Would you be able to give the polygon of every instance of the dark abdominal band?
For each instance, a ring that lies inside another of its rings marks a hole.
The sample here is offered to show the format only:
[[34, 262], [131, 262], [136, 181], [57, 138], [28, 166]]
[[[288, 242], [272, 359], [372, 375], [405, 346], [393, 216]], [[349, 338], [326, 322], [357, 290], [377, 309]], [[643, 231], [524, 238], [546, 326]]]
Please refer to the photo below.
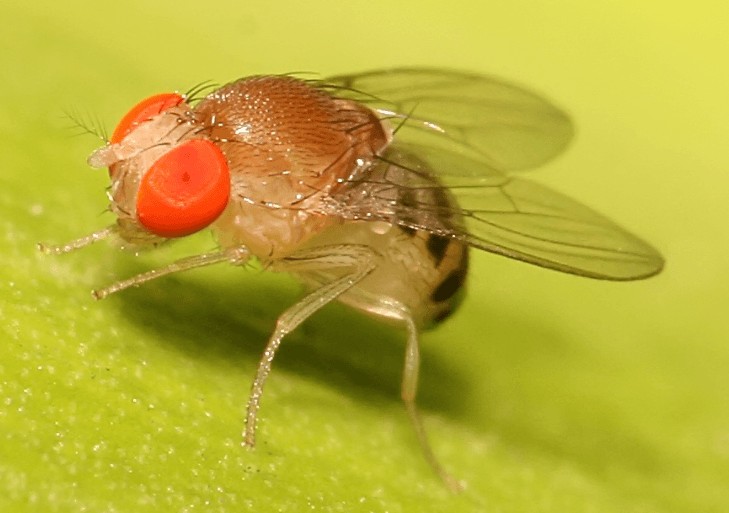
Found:
[[465, 282], [465, 280], [467, 273], [467, 269], [464, 267], [453, 270], [438, 286], [431, 295], [431, 300], [435, 302], [443, 302], [452, 298], [461, 288]]
[[428, 239], [426, 245], [427, 249], [433, 258], [436, 268], [440, 265], [446, 253], [446, 251], [451, 240], [450, 238], [431, 234]]
[[[433, 318], [433, 323], [438, 323], [449, 317], [458, 307], [465, 293], [465, 287], [464, 287], [468, 272], [468, 247], [464, 246], [457, 266], [451, 270], [435, 288], [430, 295], [430, 300], [441, 308]], [[449, 244], [460, 244], [453, 239], [438, 237], [440, 239], [446, 241], [445, 248]], [[430, 250], [434, 259], [437, 259], [439, 252]], [[428, 245], [429, 251], [431, 246], [429, 240]], [[440, 256], [441, 261], [444, 256]]]

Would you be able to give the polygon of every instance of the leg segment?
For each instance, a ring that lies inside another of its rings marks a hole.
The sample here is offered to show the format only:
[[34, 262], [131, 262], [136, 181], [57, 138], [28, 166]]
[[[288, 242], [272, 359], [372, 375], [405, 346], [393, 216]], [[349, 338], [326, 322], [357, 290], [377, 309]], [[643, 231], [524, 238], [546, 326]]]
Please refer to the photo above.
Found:
[[407, 337], [401, 394], [405, 407], [418, 439], [427, 462], [450, 490], [454, 492], [463, 491], [463, 485], [443, 468], [434, 453], [431, 447], [415, 401], [417, 393], [419, 375], [420, 359], [418, 336], [417, 328], [410, 314], [404, 309], [402, 317], [407, 329]]
[[171, 263], [164, 267], [148, 271], [114, 283], [106, 287], [91, 292], [95, 299], [102, 299], [112, 294], [133, 286], [137, 286], [160, 277], [171, 274], [196, 268], [203, 267], [223, 262], [227, 262], [237, 265], [245, 263], [248, 259], [249, 255], [248, 250], [244, 247], [239, 247], [222, 251], [197, 255], [181, 259]]
[[38, 243], [37, 246], [38, 250], [46, 254], [50, 254], [57, 255], [71, 252], [82, 248], [92, 244], [100, 240], [106, 239], [116, 233], [116, 225], [112, 225], [98, 231], [65, 244], [59, 245], [48, 245], [44, 243]]
[[[250, 255], [248, 249], [244, 245], [215, 252], [196, 255], [178, 260], [166, 266], [148, 271], [114, 283], [104, 288], [92, 291], [94, 299], [102, 299], [112, 294], [133, 286], [138, 286], [157, 278], [174, 273], [224, 262], [228, 262], [234, 265], [241, 265], [248, 261]], [[112, 225], [98, 231], [65, 244], [59, 245], [47, 245], [43, 243], [38, 243], [37, 247], [42, 252], [46, 254], [58, 255], [71, 252], [82, 248], [104, 239], [115, 236], [117, 232], [117, 225]]]
[[319, 287], [287, 310], [278, 318], [275, 329], [267, 344], [259, 364], [252, 386], [247, 406], [246, 423], [243, 435], [243, 445], [251, 447], [255, 446], [256, 421], [265, 382], [270, 372], [272, 362], [284, 336], [293, 330], [318, 310], [355, 285], [375, 269], [377, 254], [367, 246], [351, 245], [340, 246], [328, 246], [302, 251], [273, 263], [272, 267], [277, 270], [293, 272], [322, 271], [340, 268], [348, 269], [347, 273]]

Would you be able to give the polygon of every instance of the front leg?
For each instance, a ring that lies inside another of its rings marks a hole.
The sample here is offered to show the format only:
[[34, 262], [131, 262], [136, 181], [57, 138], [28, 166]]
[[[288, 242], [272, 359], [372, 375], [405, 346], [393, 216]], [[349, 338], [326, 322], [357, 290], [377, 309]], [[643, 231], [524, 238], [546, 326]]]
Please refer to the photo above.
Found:
[[277, 320], [275, 329], [266, 346], [258, 366], [256, 375], [252, 385], [247, 407], [246, 422], [243, 437], [243, 445], [251, 447], [255, 446], [255, 436], [258, 411], [265, 381], [270, 372], [272, 362], [284, 336], [293, 330], [317, 311], [357, 284], [376, 268], [377, 253], [369, 247], [361, 245], [337, 245], [319, 247], [301, 251], [272, 263], [271, 267], [278, 271], [299, 272], [344, 269], [345, 274], [322, 285], [282, 313]]

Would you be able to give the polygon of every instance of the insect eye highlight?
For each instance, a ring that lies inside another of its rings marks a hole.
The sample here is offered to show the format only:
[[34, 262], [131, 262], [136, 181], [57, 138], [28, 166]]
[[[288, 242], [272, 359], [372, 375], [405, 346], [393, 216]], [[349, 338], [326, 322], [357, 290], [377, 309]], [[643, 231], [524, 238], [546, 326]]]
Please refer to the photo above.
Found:
[[114, 144], [119, 142], [141, 124], [170, 108], [177, 106], [184, 101], [184, 97], [177, 93], [164, 93], [148, 97], [137, 104], [128, 111], [117, 125], [111, 137], [110, 142]]
[[142, 178], [138, 191], [136, 208], [138, 221], [150, 232], [163, 237], [182, 237], [198, 231], [208, 226], [222, 213], [228, 203], [230, 192], [230, 175], [227, 161], [221, 150], [212, 141], [197, 139], [183, 143], [156, 160]]

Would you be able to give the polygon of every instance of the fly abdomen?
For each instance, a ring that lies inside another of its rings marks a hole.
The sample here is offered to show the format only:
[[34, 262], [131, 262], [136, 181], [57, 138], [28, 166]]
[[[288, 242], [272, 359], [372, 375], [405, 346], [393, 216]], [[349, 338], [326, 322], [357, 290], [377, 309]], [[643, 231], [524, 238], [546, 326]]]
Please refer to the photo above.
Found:
[[465, 293], [465, 284], [468, 273], [468, 246], [455, 238], [438, 235], [421, 230], [416, 230], [413, 235], [417, 242], [413, 240], [421, 250], [425, 259], [427, 254], [428, 263], [434, 268], [435, 279], [429, 281], [427, 296], [423, 298], [424, 324], [436, 324], [446, 319], [457, 309]]
[[[455, 311], [463, 296], [465, 283], [468, 272], [468, 245], [457, 238], [418, 228], [422, 226], [430, 226], [444, 233], [454, 232], [463, 222], [455, 199], [422, 164], [416, 186], [402, 186], [397, 189], [397, 203], [402, 207], [397, 216], [399, 223], [398, 227], [405, 237], [419, 249], [421, 263], [421, 267], [431, 269], [423, 275], [429, 275], [429, 279], [424, 280], [428, 286], [420, 306], [425, 324], [439, 323]], [[398, 180], [398, 175], [403, 169], [390, 167], [387, 173], [391, 179]], [[413, 163], [417, 163], [416, 157], [412, 157]]]

